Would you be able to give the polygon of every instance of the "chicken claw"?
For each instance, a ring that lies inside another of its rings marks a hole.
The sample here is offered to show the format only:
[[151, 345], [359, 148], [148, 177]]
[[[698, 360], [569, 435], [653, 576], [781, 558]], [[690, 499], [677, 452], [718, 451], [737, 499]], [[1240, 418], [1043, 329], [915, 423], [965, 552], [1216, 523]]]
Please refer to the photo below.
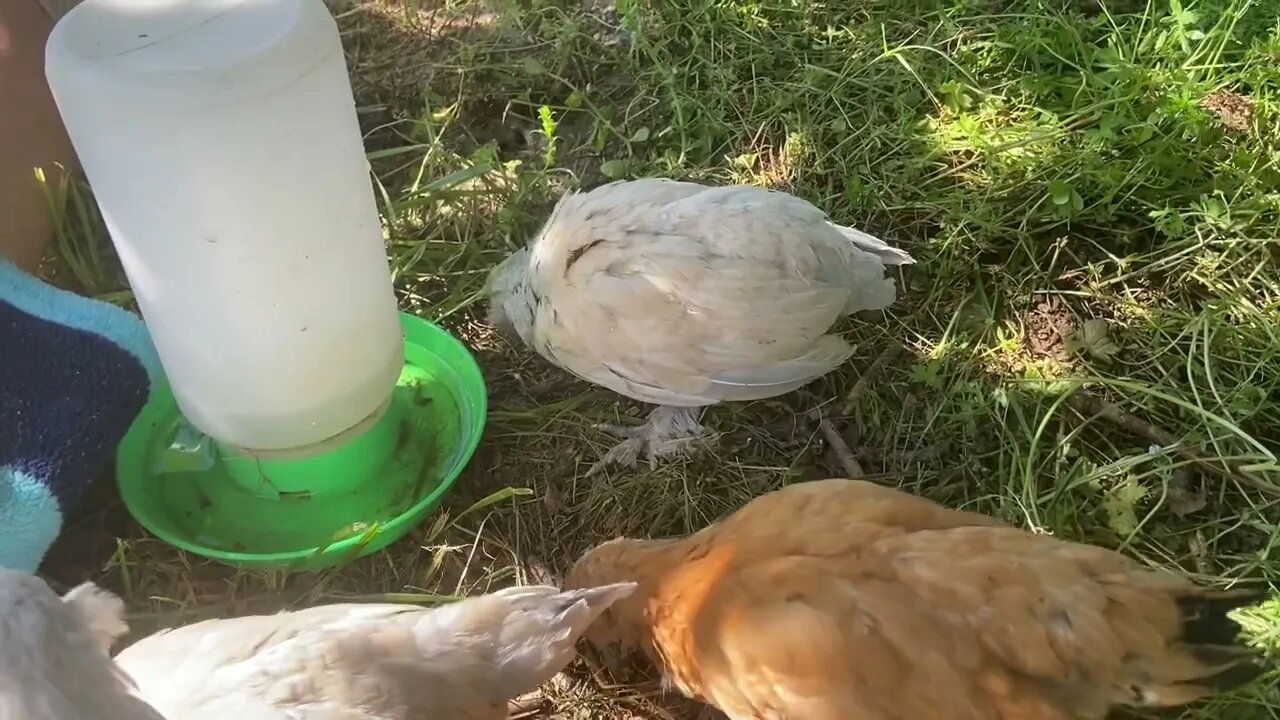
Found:
[[675, 456], [688, 455], [696, 441], [714, 438], [718, 435], [697, 421], [702, 408], [693, 408], [661, 406], [651, 412], [645, 423], [639, 426], [627, 426], [609, 423], [596, 424], [595, 428], [622, 439], [598, 461], [589, 468], [585, 477], [593, 477], [611, 465], [634, 467], [641, 455], [645, 457], [651, 471], [657, 467], [657, 458]]

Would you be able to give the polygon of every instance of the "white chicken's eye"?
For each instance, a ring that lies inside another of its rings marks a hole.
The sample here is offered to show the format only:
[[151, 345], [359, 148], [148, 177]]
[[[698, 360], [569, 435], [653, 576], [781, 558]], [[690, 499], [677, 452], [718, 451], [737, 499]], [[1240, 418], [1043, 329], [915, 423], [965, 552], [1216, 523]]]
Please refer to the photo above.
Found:
[[604, 238], [600, 238], [591, 241], [579, 247], [574, 249], [570, 252], [565, 265], [566, 275], [576, 262], [589, 251], [599, 245], [605, 242]]

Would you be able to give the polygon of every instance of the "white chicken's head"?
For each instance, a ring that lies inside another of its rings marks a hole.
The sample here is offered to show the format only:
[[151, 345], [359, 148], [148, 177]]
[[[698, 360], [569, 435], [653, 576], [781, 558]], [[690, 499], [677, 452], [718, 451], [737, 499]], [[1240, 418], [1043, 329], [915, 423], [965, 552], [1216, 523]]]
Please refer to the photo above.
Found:
[[530, 248], [526, 247], [513, 253], [491, 271], [487, 281], [487, 293], [490, 299], [488, 319], [499, 331], [509, 336], [514, 333], [527, 344], [532, 342], [534, 327], [536, 303], [529, 281]]

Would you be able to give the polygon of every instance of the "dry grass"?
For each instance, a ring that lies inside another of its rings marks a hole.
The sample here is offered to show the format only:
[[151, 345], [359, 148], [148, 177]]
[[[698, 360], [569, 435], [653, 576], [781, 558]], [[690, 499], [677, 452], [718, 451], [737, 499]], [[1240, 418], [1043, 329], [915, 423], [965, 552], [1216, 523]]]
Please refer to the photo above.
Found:
[[[1280, 446], [1280, 414], [1265, 400], [1280, 384], [1280, 280], [1274, 272], [1276, 199], [1252, 179], [1276, 175], [1276, 74], [1250, 53], [1280, 52], [1280, 39], [1245, 32], [1279, 20], [1249, 3], [1207, 4], [1198, 19], [1146, 9], [999, 3], [980, 13], [960, 2], [866, 3], [843, 11], [817, 3], [808, 17], [765, 3], [586, 4], [514, 0], [359, 6], [340, 18], [391, 239], [388, 246], [403, 307], [441, 321], [472, 347], [490, 385], [491, 419], [481, 448], [437, 517], [386, 551], [331, 572], [291, 576], [236, 571], [175, 550], [137, 529], [105, 480], [62, 538], [45, 569], [64, 584], [91, 577], [127, 595], [137, 631], [175, 622], [398, 592], [456, 596], [556, 575], [590, 544], [619, 535], [659, 536], [693, 531], [760, 494], [799, 480], [844, 474], [811, 414], [831, 416], [869, 476], [948, 504], [986, 511], [1027, 527], [1121, 548], [1155, 565], [1177, 566], [1207, 582], [1277, 579], [1276, 449]], [[844, 220], [888, 236], [920, 257], [893, 312], [848, 323], [859, 352], [845, 369], [783, 399], [713, 409], [708, 421], [725, 434], [706, 454], [587, 482], [578, 479], [609, 443], [590, 424], [646, 409], [584, 385], [491, 333], [477, 295], [488, 268], [533, 233], [557, 195], [569, 188], [644, 173], [792, 188]], [[692, 718], [694, 710], [648, 683], [617, 685], [578, 664], [524, 715], [535, 717]], [[69, 220], [61, 248], [69, 284], [129, 302], [96, 222]], [[1261, 688], [1191, 709], [1191, 717], [1276, 717], [1273, 676]], [[1123, 48], [1157, 27], [1174, 34], [1103, 71], [1081, 60], [1110, 28]], [[1181, 48], [1192, 24], [1224, 42], [1212, 58]], [[463, 516], [470, 504], [506, 487], [530, 491]], [[891, 343], [906, 349], [860, 386], [857, 379]], [[1205, 98], [1161, 105], [1145, 82]], [[1263, 615], [1254, 630], [1275, 639], [1280, 619]], [[1196, 458], [1159, 437], [1189, 438]], [[1223, 87], [1251, 83], [1247, 104]], [[1089, 387], [1087, 403], [1070, 399], [1070, 388]]]

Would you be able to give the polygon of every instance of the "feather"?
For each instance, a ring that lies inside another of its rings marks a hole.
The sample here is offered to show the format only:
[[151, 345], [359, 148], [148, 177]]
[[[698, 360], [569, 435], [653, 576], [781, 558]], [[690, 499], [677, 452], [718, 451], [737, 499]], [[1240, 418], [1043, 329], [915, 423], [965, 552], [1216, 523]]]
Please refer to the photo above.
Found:
[[852, 354], [853, 348], [837, 336], [823, 336], [803, 356], [777, 362], [769, 366], [738, 370], [726, 370], [711, 379], [713, 394], [721, 400], [750, 400], [773, 397], [798, 388], [824, 375], [843, 364]]
[[128, 633], [129, 627], [124, 618], [125, 605], [122, 599], [90, 582], [85, 582], [68, 591], [62, 599], [69, 609], [76, 614], [83, 625], [96, 638], [103, 653], [108, 655], [113, 644]]
[[862, 251], [874, 254], [886, 265], [894, 266], [915, 264], [914, 258], [907, 253], [891, 246], [879, 239], [850, 227], [835, 225], [836, 229]]

